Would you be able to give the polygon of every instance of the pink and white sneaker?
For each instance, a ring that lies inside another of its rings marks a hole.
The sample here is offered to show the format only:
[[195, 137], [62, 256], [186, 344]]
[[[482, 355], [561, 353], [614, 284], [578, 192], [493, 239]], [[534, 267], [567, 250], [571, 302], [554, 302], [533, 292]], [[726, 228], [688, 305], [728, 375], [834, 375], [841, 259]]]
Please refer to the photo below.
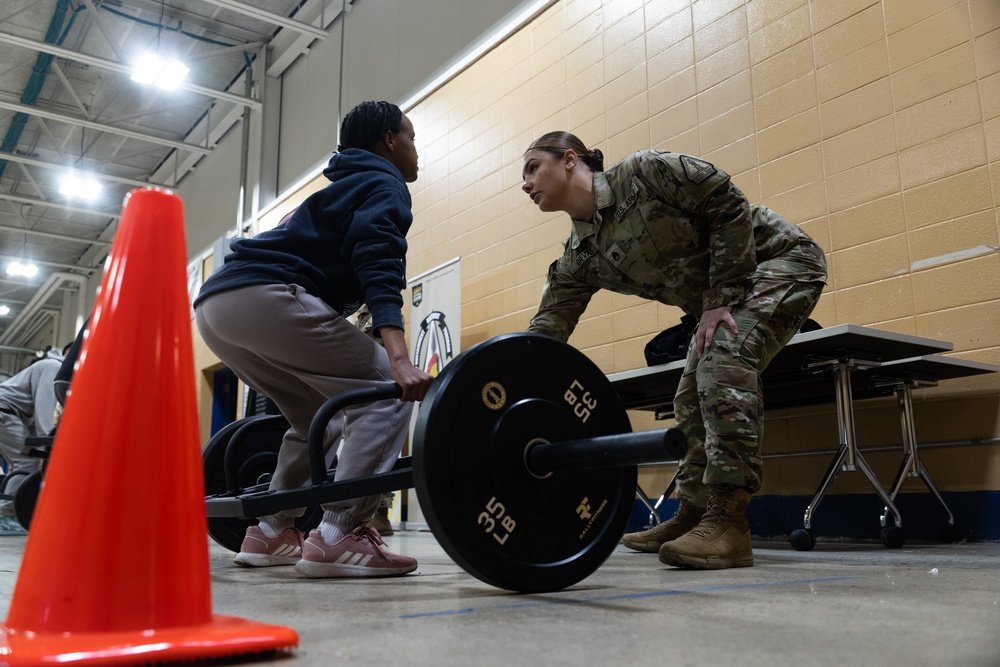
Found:
[[417, 561], [413, 558], [389, 552], [377, 531], [363, 524], [331, 546], [323, 541], [319, 530], [313, 530], [303, 544], [302, 559], [297, 562], [295, 568], [297, 572], [306, 577], [315, 578], [360, 577], [381, 577], [401, 575], [414, 571], [417, 567]]
[[240, 553], [234, 558], [234, 562], [239, 565], [251, 567], [266, 567], [296, 564], [302, 556], [303, 548], [303, 533], [295, 528], [287, 528], [274, 538], [267, 537], [258, 526], [254, 525], [249, 527], [242, 543]]

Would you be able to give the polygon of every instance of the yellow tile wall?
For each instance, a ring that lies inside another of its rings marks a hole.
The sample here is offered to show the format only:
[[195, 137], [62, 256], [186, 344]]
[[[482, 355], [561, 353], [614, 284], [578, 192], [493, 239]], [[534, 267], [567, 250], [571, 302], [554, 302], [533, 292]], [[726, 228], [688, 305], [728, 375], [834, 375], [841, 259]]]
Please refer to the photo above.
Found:
[[[993, 0], [565, 0], [558, 3], [411, 110], [421, 158], [420, 178], [413, 186], [415, 223], [410, 235], [409, 270], [414, 275], [459, 255], [463, 261], [463, 348], [500, 333], [525, 329], [536, 306], [546, 267], [559, 254], [569, 226], [564, 214], [540, 214], [520, 190], [520, 158], [529, 141], [547, 131], [566, 128], [603, 151], [609, 164], [635, 150], [652, 147], [701, 155], [729, 172], [752, 200], [771, 206], [814, 236], [826, 249], [832, 276], [813, 316], [825, 326], [852, 323], [951, 340], [957, 356], [1000, 364], [1000, 6]], [[680, 318], [675, 308], [600, 292], [571, 340], [608, 373], [641, 367], [644, 342]], [[1000, 437], [1000, 376], [950, 381], [920, 395], [917, 433], [926, 441]], [[944, 490], [1000, 489], [1000, 447], [982, 446], [960, 450], [931, 450], [926, 459]], [[835, 418], [827, 407], [768, 415], [767, 452], [836, 448]], [[811, 494], [829, 461], [824, 456], [769, 461], [765, 492]], [[859, 440], [876, 445], [900, 442], [894, 403], [874, 401], [858, 410]], [[872, 464], [890, 480], [899, 457], [873, 454]], [[670, 468], [642, 471], [653, 492], [669, 478]], [[866, 492], [865, 482], [846, 478], [833, 491]], [[975, 477], [952, 457], [958, 455], [979, 461]], [[636, 429], [655, 426], [648, 414], [633, 414]]]

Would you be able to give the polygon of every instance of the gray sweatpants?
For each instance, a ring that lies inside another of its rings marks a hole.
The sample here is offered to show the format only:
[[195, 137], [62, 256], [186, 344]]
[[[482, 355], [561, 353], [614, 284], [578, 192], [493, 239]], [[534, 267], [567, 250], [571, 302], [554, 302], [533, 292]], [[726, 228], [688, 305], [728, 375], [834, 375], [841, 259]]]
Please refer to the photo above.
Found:
[[[384, 349], [323, 301], [297, 285], [274, 284], [248, 287], [209, 296], [196, 310], [196, 323], [206, 344], [233, 372], [252, 388], [273, 400], [292, 427], [285, 433], [269, 489], [278, 490], [301, 487], [309, 483], [307, 436], [313, 415], [328, 398], [347, 390], [367, 387], [375, 383], [392, 382], [388, 357]], [[391, 470], [402, 448], [414, 404], [394, 399], [346, 408], [342, 424], [345, 442], [340, 449], [336, 478], [342, 480]], [[372, 496], [324, 504], [324, 519], [348, 532], [372, 517], [382, 494]], [[280, 520], [303, 515], [304, 507], [277, 513]], [[333, 437], [341, 431], [339, 422], [328, 428], [327, 448], [334, 444]]]
[[[27, 428], [19, 415], [0, 411], [0, 453], [8, 464], [7, 474], [9, 478], [4, 490], [6, 494], [12, 497], [25, 479], [27, 475], [42, 468], [42, 459], [27, 455], [24, 451], [25, 438], [35, 434]], [[1, 500], [0, 505], [0, 516], [15, 516], [13, 500]]]

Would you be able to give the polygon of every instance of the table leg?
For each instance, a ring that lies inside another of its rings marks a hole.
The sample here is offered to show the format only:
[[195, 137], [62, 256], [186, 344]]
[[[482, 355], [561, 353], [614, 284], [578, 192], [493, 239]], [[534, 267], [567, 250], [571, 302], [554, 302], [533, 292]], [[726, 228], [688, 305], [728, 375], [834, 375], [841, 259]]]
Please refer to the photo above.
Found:
[[659, 509], [664, 501], [672, 495], [676, 489], [676, 485], [678, 470], [676, 470], [662, 493], [654, 504], [650, 504], [648, 497], [643, 501], [650, 510], [650, 526], [656, 526], [664, 520], [659, 513]]
[[[904, 382], [894, 389], [897, 399], [904, 449], [904, 458], [898, 471], [889, 494], [889, 499], [894, 500], [900, 491], [907, 477], [919, 477], [936, 498], [948, 515], [947, 525], [954, 528], [954, 517], [932, 480], [929, 473], [919, 460], [917, 452], [917, 441], [915, 431], [912, 394], [912, 385], [908, 382]], [[880, 520], [883, 526], [887, 525], [888, 506], [883, 513]]]
[[895, 521], [895, 526], [890, 534], [883, 528], [882, 541], [886, 546], [897, 547], [902, 545], [901, 516], [891, 499], [878, 481], [868, 464], [859, 452], [856, 439], [851, 382], [851, 369], [854, 365], [854, 359], [845, 359], [830, 363], [833, 373], [837, 416], [840, 439], [840, 446], [811, 503], [806, 509], [804, 517], [804, 529], [793, 531], [790, 540], [796, 550], [810, 550], [816, 543], [811, 531], [812, 517], [818, 506], [841, 470], [848, 471], [860, 470], [868, 480], [884, 503], [886, 508], [886, 516], [891, 512]]

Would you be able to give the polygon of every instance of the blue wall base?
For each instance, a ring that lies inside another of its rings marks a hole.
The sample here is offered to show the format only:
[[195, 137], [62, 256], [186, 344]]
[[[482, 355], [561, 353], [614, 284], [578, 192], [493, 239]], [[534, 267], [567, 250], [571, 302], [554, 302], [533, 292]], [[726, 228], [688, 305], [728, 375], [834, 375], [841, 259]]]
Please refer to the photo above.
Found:
[[[858, 494], [827, 495], [814, 510], [811, 519], [813, 536], [819, 537], [865, 540], [879, 540], [880, 528], [879, 518], [884, 508], [876, 494]], [[943, 498], [954, 516], [956, 541], [1000, 541], [1000, 492], [993, 491], [942, 493]], [[755, 496], [749, 505], [747, 514], [753, 536], [763, 538], [783, 538], [803, 526], [805, 511], [813, 496]], [[904, 533], [908, 541], [939, 542], [941, 529], [947, 522], [947, 513], [931, 493], [904, 493], [897, 497], [896, 506], [902, 516]], [[649, 526], [649, 512], [645, 505], [636, 499], [627, 532], [633, 532]], [[677, 507], [677, 499], [668, 499], [661, 505], [660, 514], [665, 519], [673, 515]]]

